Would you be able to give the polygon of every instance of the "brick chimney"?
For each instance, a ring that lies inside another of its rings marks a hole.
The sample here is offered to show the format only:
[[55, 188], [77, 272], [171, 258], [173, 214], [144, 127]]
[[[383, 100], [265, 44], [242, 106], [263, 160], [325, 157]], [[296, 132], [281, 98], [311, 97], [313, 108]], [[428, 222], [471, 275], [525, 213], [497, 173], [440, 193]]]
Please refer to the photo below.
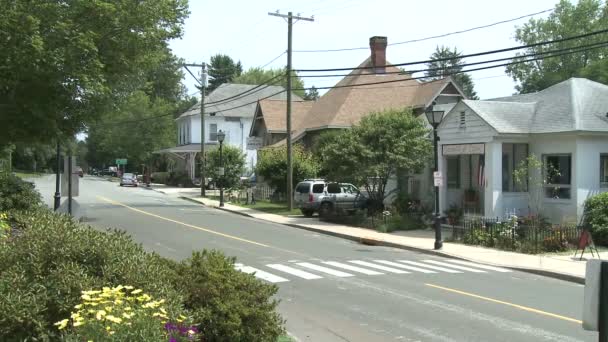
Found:
[[382, 74], [386, 72], [386, 67], [385, 69], [386, 61], [386, 57], [387, 37], [377, 36], [372, 36], [369, 41], [371, 52], [371, 58], [372, 64], [374, 68], [375, 73]]

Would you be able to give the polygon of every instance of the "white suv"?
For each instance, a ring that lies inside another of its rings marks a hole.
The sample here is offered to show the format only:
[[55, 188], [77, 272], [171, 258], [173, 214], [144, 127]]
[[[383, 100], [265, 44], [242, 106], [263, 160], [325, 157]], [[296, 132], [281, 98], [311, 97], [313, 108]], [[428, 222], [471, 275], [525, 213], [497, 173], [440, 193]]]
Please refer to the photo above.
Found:
[[368, 201], [354, 185], [347, 183], [343, 183], [327, 182], [322, 179], [308, 179], [297, 184], [294, 193], [294, 202], [305, 216], [310, 217], [316, 212], [321, 216], [326, 216], [337, 211], [352, 211], [364, 207]]

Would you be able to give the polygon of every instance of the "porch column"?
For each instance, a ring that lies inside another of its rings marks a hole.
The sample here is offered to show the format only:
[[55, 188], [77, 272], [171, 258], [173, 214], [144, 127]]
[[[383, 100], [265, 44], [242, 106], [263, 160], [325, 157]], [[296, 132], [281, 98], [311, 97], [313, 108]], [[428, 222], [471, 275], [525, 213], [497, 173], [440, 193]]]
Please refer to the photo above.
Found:
[[490, 142], [485, 144], [485, 165], [484, 167], [485, 183], [484, 215], [490, 217], [499, 217], [503, 215], [502, 204], [502, 142]]
[[[447, 170], [445, 158], [442, 153], [442, 145], [439, 145], [438, 152], [438, 170], [441, 172], [443, 181], [442, 186], [439, 187], [439, 212], [443, 215], [444, 211], [447, 210]], [[432, 169], [431, 171], [431, 186], [434, 186], [434, 181], [432, 177]]]

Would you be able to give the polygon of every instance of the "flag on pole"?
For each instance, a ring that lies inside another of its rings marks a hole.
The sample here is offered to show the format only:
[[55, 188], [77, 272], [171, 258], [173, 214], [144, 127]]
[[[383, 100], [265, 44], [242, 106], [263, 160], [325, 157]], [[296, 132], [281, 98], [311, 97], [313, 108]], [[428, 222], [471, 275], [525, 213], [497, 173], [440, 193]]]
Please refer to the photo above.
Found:
[[477, 176], [478, 184], [479, 188], [485, 188], [486, 184], [485, 175], [485, 169], [484, 171], [485, 165], [485, 160], [484, 155], [480, 155], [479, 159], [478, 168], [478, 178]]

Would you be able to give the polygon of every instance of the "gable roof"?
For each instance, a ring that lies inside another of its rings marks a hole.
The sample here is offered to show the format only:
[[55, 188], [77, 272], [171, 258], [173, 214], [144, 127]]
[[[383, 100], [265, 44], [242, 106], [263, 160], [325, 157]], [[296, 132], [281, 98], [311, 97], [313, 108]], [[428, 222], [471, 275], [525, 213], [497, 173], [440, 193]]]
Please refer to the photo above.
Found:
[[[301, 137], [305, 131], [326, 128], [332, 128], [349, 127], [359, 122], [363, 117], [372, 112], [378, 112], [383, 110], [409, 107], [416, 108], [428, 106], [436, 96], [450, 85], [449, 91], [464, 98], [462, 91], [448, 78], [427, 82], [420, 82], [405, 74], [399, 74], [400, 69], [389, 64], [386, 68], [387, 74], [376, 74], [373, 69], [355, 69], [336, 84], [336, 88], [332, 88], [313, 104], [305, 120], [295, 133], [295, 137]], [[371, 58], [367, 58], [359, 67], [372, 67]], [[348, 87], [354, 85], [381, 82], [387, 81], [390, 83]]]
[[[270, 96], [271, 99], [286, 99], [286, 94], [285, 89], [281, 86], [264, 86], [241, 84], [224, 83], [207, 95], [205, 99], [205, 103], [211, 103], [235, 96], [247, 91], [251, 91], [239, 97], [219, 103], [205, 106], [205, 111], [206, 115], [223, 110], [220, 114], [227, 117], [253, 117], [257, 105], [256, 101], [262, 98]], [[200, 102], [193, 106], [180, 116], [179, 118], [194, 115], [200, 115]], [[292, 99], [297, 100], [302, 100], [299, 96], [292, 94]], [[271, 95], [281, 92], [283, 93], [272, 96]], [[232, 109], [234, 107], [240, 107]]]
[[[266, 99], [258, 101], [258, 106], [256, 110], [256, 121], [252, 124], [251, 133], [254, 129], [258, 118], [263, 120], [266, 127], [267, 131], [274, 133], [286, 133], [286, 110], [287, 100], [280, 100]], [[314, 102], [315, 101], [292, 101], [292, 131], [297, 130], [303, 122], [307, 114], [310, 110]]]
[[597, 131], [604, 132], [608, 131], [608, 86], [582, 78], [570, 78], [570, 79], [535, 93], [516, 95], [507, 97], [476, 101], [470, 100], [462, 101], [500, 133], [550, 133], [574, 131]]

